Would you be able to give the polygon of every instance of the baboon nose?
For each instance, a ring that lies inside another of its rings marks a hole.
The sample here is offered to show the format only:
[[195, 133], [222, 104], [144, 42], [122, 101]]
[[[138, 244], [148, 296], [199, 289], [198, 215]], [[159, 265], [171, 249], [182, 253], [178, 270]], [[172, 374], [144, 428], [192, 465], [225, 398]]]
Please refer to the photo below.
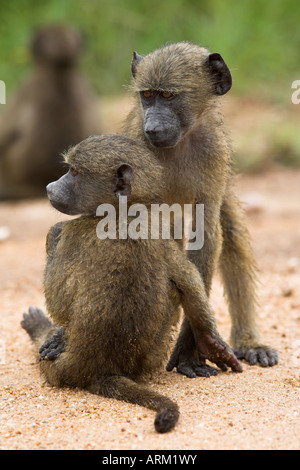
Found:
[[49, 183], [46, 187], [46, 189], [48, 197], [52, 196], [50, 195], [53, 194], [53, 183]]
[[150, 135], [155, 136], [159, 134], [160, 132], [159, 130], [152, 128], [146, 128], [145, 131], [147, 135]]

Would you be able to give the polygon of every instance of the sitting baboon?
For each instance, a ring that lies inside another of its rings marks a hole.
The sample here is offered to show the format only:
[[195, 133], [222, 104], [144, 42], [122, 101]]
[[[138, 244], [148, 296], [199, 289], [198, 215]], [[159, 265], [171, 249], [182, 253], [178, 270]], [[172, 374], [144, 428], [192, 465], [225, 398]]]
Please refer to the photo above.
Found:
[[46, 196], [45, 186], [50, 182], [60, 177], [65, 171], [63, 160], [60, 155], [66, 148], [79, 142], [90, 135], [100, 131], [97, 101], [86, 82], [79, 73], [77, 64], [82, 42], [80, 34], [76, 30], [60, 25], [50, 25], [41, 28], [32, 39], [31, 50], [35, 65], [34, 69], [31, 75], [22, 85], [14, 97], [6, 104], [0, 117], [0, 199], [13, 199]]
[[[52, 205], [63, 213], [84, 215], [69, 221], [61, 222], [50, 229], [47, 239], [47, 264], [45, 269], [44, 284], [47, 309], [56, 326], [51, 323], [39, 309], [30, 308], [21, 324], [31, 337], [41, 355], [40, 367], [50, 384], [57, 386], [83, 387], [93, 393], [145, 406], [156, 411], [155, 427], [158, 432], [167, 432], [176, 424], [179, 415], [178, 406], [170, 400], [136, 382], [159, 367], [165, 359], [170, 345], [171, 328], [178, 321], [180, 304], [192, 326], [197, 353], [203, 358], [202, 375], [211, 374], [214, 369], [204, 363], [207, 358], [225, 371], [229, 365], [234, 371], [242, 371], [241, 365], [219, 334], [209, 306], [201, 276], [173, 239], [151, 239], [151, 233], [143, 238], [121, 238], [121, 221], [119, 224], [121, 198], [126, 196], [131, 206], [144, 204], [151, 219], [151, 203], [160, 204], [163, 184], [163, 169], [152, 154], [142, 144], [122, 135], [90, 136], [68, 152], [65, 158], [70, 168], [67, 174], [47, 186], [48, 197]], [[104, 202], [106, 212], [108, 203], [115, 212], [116, 238], [99, 238], [96, 233], [99, 223], [98, 210]], [[126, 215], [125, 226], [129, 228], [132, 217]]]
[[[142, 58], [135, 51], [132, 63], [134, 106], [124, 124], [123, 132], [144, 142], [155, 154], [165, 169], [165, 202], [185, 204], [203, 203], [205, 216], [205, 240], [203, 249], [188, 252], [189, 259], [194, 262], [202, 276], [207, 295], [210, 291], [213, 274], [220, 258], [219, 263], [232, 320], [231, 343], [238, 358], [246, 359], [252, 364], [258, 363], [262, 366], [272, 366], [278, 362], [278, 356], [275, 350], [259, 342], [256, 321], [255, 277], [256, 268], [242, 209], [232, 189], [231, 149], [219, 108], [219, 97], [230, 90], [232, 83], [231, 74], [221, 55], [189, 42], [165, 45]], [[177, 344], [169, 362], [168, 370], [177, 367], [177, 371], [192, 377], [196, 375], [192, 344], [193, 338], [188, 319], [185, 317]]]

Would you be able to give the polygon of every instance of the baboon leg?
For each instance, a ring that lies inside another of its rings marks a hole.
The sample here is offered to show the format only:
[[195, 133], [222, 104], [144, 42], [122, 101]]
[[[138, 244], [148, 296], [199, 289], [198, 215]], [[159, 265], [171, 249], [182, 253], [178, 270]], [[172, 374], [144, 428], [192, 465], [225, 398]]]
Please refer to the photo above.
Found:
[[[46, 317], [41, 309], [30, 307], [28, 314], [24, 313], [21, 325], [28, 333], [36, 348], [37, 359], [40, 360], [40, 349], [45, 342], [62, 329], [57, 326], [52, 324], [50, 320]], [[62, 365], [57, 361], [44, 360], [40, 362], [41, 371], [45, 376], [50, 385], [59, 386], [65, 386], [65, 369], [63, 363]]]
[[[178, 405], [168, 398], [146, 388], [123, 376], [113, 376], [99, 379], [91, 385], [83, 386], [92, 393], [99, 394], [109, 398], [114, 398], [146, 407], [157, 412], [154, 424], [157, 432], [162, 433], [168, 432], [174, 427], [178, 420], [179, 416]], [[33, 340], [38, 352], [46, 339], [61, 330], [51, 323], [40, 309], [30, 308], [28, 314], [25, 314], [21, 325], [28, 333], [30, 337]], [[68, 384], [68, 375], [70, 372], [67, 361], [57, 359], [53, 361], [40, 361], [41, 369], [50, 384], [57, 386], [64, 386]], [[78, 365], [77, 375], [79, 376], [80, 370], [80, 365]], [[68, 355], [65, 352], [61, 357]]]
[[177, 371], [178, 372], [190, 378], [194, 378], [198, 376], [207, 377], [218, 374], [218, 370], [216, 368], [209, 366], [197, 351], [194, 337], [188, 318], [184, 317], [176, 344], [166, 367], [166, 371], [172, 371], [175, 366]]
[[179, 412], [178, 405], [170, 399], [144, 387], [129, 379], [123, 376], [112, 376], [100, 378], [87, 389], [92, 393], [99, 394], [108, 398], [113, 398], [130, 403], [137, 404], [155, 411], [157, 412], [154, 423], [156, 431], [160, 433], [164, 433], [173, 429], [179, 418]]
[[[191, 378], [198, 376], [209, 377], [213, 375], [217, 375], [218, 370], [206, 364], [205, 360], [196, 350], [194, 336], [188, 318], [185, 316], [183, 320], [177, 342], [167, 365], [167, 370], [169, 371], [176, 367], [176, 371]], [[207, 205], [205, 212], [204, 237], [205, 249], [187, 251], [187, 255], [190, 261], [194, 263], [198, 269], [202, 277], [207, 297], [209, 297], [213, 275], [219, 255], [221, 243], [221, 231], [218, 223], [212, 226], [213, 215], [209, 211], [209, 206]], [[193, 220], [193, 229], [195, 232], [195, 223]]]
[[259, 342], [258, 333], [256, 325], [256, 314], [257, 308], [255, 292], [256, 284], [256, 266], [242, 209], [238, 200], [232, 193], [225, 200], [221, 209], [221, 220], [223, 236], [222, 252], [220, 258], [220, 269], [224, 286], [225, 295], [228, 301], [230, 314], [232, 319], [231, 342], [234, 351], [238, 358], [244, 358], [251, 364], [259, 363], [262, 367], [272, 366], [278, 362], [278, 353], [273, 349]]

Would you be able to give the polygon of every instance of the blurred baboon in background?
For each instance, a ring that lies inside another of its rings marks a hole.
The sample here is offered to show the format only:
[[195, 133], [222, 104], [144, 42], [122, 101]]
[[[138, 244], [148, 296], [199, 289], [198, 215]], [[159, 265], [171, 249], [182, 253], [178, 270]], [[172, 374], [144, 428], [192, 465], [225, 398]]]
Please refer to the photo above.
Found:
[[90, 135], [99, 132], [99, 118], [97, 110], [97, 100], [78, 71], [78, 60], [82, 46], [81, 34], [73, 28], [62, 25], [49, 25], [40, 28], [33, 38], [31, 45], [31, 51], [35, 65], [33, 73], [21, 86], [15, 97], [6, 105], [3, 112], [0, 116], [0, 199], [14, 199], [30, 197], [39, 197], [47, 194], [45, 188], [48, 183], [61, 176], [65, 171], [61, 152]]

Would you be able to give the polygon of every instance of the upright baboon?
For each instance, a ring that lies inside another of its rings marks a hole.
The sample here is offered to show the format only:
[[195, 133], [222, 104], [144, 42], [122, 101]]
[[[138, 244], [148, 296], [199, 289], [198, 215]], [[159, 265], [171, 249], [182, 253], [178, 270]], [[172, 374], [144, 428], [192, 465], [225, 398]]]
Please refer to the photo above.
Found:
[[[91, 392], [145, 406], [156, 411], [155, 427], [158, 432], [168, 432], [177, 422], [179, 414], [177, 405], [167, 398], [134, 382], [159, 367], [166, 356], [170, 341], [171, 328], [178, 320], [179, 307], [181, 303], [193, 329], [196, 351], [203, 358], [202, 373], [210, 375], [213, 369], [205, 364], [205, 358], [215, 363], [224, 371], [229, 366], [235, 371], [242, 371], [241, 365], [219, 334], [209, 306], [201, 276], [173, 239], [129, 238], [118, 237], [121, 230], [119, 198], [126, 195], [131, 205], [138, 203], [148, 208], [149, 218], [151, 203], [161, 203], [162, 179], [162, 168], [153, 155], [140, 143], [122, 135], [91, 136], [66, 154], [66, 161], [70, 167], [68, 173], [47, 187], [48, 196], [52, 205], [63, 213], [72, 214], [85, 214], [78, 218], [54, 225], [47, 236], [47, 261], [44, 280], [45, 294], [48, 312], [58, 326], [54, 326], [39, 309], [30, 308], [22, 323], [41, 353], [40, 360], [41, 369], [50, 384], [58, 386], [75, 386], [87, 389]], [[104, 202], [106, 212], [112, 207], [116, 214], [116, 239], [111, 238], [99, 239], [96, 233], [99, 217], [95, 216], [97, 207]], [[125, 225], [129, 227], [131, 218], [126, 214]]]
[[46, 196], [45, 186], [50, 182], [60, 177], [65, 171], [60, 155], [63, 150], [79, 142], [88, 136], [99, 131], [99, 119], [97, 109], [97, 102], [84, 79], [79, 74], [77, 64], [82, 42], [80, 34], [76, 30], [60, 25], [51, 25], [40, 29], [32, 40], [31, 51], [35, 64], [34, 72], [21, 86], [15, 97], [11, 99], [3, 109], [0, 120], [0, 199], [7, 199]]
[[[189, 257], [200, 270], [208, 296], [211, 288], [212, 277], [220, 255], [220, 267], [232, 321], [231, 342], [237, 357], [248, 360], [252, 364], [258, 363], [262, 366], [272, 366], [278, 362], [277, 352], [259, 342], [256, 324], [255, 273], [256, 269], [242, 210], [232, 188], [231, 149], [223, 124], [223, 119], [219, 109], [219, 96], [228, 92], [232, 84], [231, 74], [221, 55], [217, 53], [210, 54], [207, 49], [188, 42], [183, 42], [165, 46], [143, 57], [135, 53], [132, 62], [133, 88], [135, 103], [125, 123], [123, 131], [128, 135], [141, 140], [153, 151], [165, 168], [165, 201], [171, 203], [203, 203], [205, 207], [205, 243], [201, 250], [189, 252]], [[188, 320], [184, 319], [180, 336], [168, 366], [169, 370], [176, 366], [178, 371], [192, 377], [196, 375], [193, 365], [192, 335]]]

